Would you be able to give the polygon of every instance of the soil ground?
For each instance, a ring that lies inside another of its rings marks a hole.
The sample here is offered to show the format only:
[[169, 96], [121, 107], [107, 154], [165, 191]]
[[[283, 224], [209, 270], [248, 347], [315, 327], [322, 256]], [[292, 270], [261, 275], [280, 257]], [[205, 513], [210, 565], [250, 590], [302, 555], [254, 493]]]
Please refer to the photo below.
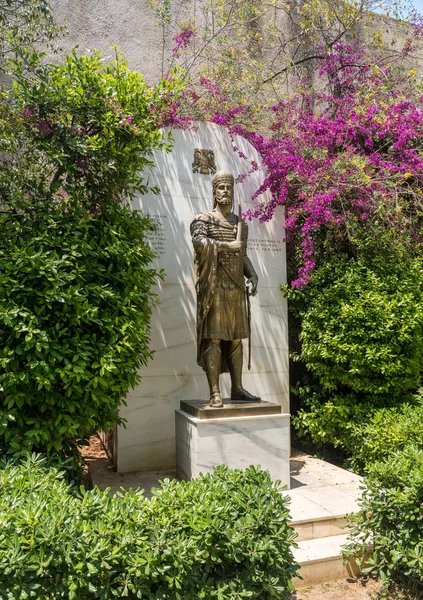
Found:
[[89, 446], [81, 446], [81, 453], [83, 457], [87, 462], [100, 458], [107, 458], [107, 454], [101, 441], [98, 435], [94, 435], [90, 437]]
[[299, 590], [292, 595], [292, 600], [374, 600], [376, 591], [381, 587], [381, 583], [373, 579], [347, 579], [313, 586]]

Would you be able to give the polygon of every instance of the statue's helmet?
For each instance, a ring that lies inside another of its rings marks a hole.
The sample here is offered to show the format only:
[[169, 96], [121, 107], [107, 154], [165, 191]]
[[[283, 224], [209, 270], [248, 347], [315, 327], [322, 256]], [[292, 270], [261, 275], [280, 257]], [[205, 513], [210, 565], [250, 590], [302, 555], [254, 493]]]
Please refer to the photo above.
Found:
[[231, 184], [232, 190], [234, 185], [234, 178], [232, 174], [228, 171], [224, 170], [220, 170], [215, 173], [212, 177], [213, 201], [214, 199], [213, 205], [215, 209], [216, 203], [215, 195], [216, 189], [219, 184], [223, 182]]

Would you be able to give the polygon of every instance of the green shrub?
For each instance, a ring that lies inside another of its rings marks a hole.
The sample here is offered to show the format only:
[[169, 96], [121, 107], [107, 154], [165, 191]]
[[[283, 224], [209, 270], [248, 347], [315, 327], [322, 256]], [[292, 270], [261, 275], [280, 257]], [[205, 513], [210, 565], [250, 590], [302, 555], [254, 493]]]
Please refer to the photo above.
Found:
[[148, 348], [150, 315], [155, 296], [150, 292], [158, 274], [149, 265], [153, 255], [144, 238], [151, 227], [150, 221], [128, 208], [117, 206], [103, 214], [90, 214], [85, 210], [59, 210], [50, 213], [29, 211], [21, 214], [0, 214], [0, 447], [10, 453], [32, 450], [49, 453], [70, 452], [79, 438], [92, 428], [108, 428], [118, 422], [118, 406], [128, 391], [138, 380], [137, 370], [151, 356]]
[[374, 405], [367, 403], [358, 403], [354, 394], [330, 394], [322, 392], [316, 392], [313, 386], [303, 386], [295, 391], [300, 396], [303, 408], [291, 419], [299, 437], [308, 437], [315, 445], [329, 444], [336, 448], [346, 448], [349, 444], [350, 437], [357, 422], [361, 423], [374, 409]]
[[9, 111], [0, 112], [0, 130], [5, 138], [0, 144], [4, 152], [14, 152], [12, 165], [8, 160], [0, 160], [0, 187], [2, 204], [13, 209], [25, 207], [23, 200], [46, 206], [49, 200], [95, 209], [99, 206], [102, 210], [132, 196], [136, 192], [145, 193], [151, 189], [145, 169], [154, 165], [152, 158], [155, 149], [170, 149], [169, 139], [160, 129], [166, 117], [168, 106], [180, 89], [181, 83], [176, 73], [149, 88], [140, 73], [130, 70], [123, 56], [117, 52], [113, 60], [106, 61], [97, 50], [79, 57], [74, 50], [62, 64], [39, 64], [32, 76], [28, 78], [17, 63], [10, 74], [17, 80], [7, 96]]
[[369, 474], [366, 480], [366, 488], [360, 503], [361, 509], [354, 519], [353, 539], [355, 535], [361, 541], [351, 542], [348, 554], [355, 554], [363, 549], [363, 541], [372, 541], [375, 549], [367, 563], [366, 572], [370, 571], [391, 582], [416, 583], [423, 586], [423, 450], [410, 445], [391, 454], [386, 460], [375, 463], [369, 467]]
[[390, 256], [370, 264], [361, 259], [345, 259], [327, 256], [325, 264], [314, 272], [310, 283], [304, 291], [291, 293], [291, 307], [301, 322], [300, 342], [301, 348], [295, 358], [303, 363], [308, 371], [308, 387], [303, 379], [299, 391], [303, 410], [294, 421], [300, 434], [310, 434], [314, 442], [329, 442], [343, 446], [354, 422], [362, 420], [375, 409], [402, 404], [420, 386], [423, 349], [422, 265], [419, 259], [396, 261]]
[[303, 318], [300, 339], [302, 343], [301, 358], [316, 376], [324, 389], [335, 390], [343, 386], [356, 393], [365, 394], [401, 396], [405, 392], [416, 389], [420, 381], [423, 343], [421, 334], [423, 319], [421, 299], [421, 266], [419, 262], [401, 277], [399, 273], [386, 271], [381, 274], [359, 261], [350, 261], [333, 280], [314, 294]]
[[360, 423], [352, 423], [348, 437], [345, 441], [345, 447], [350, 455], [353, 468], [358, 471], [366, 471], [375, 463], [386, 459], [392, 454], [411, 444], [423, 449], [423, 440], [422, 436], [423, 426], [423, 405], [421, 395], [415, 397], [413, 403], [406, 403], [400, 406], [376, 410]]
[[272, 484], [269, 474], [253, 467], [244, 471], [218, 467], [213, 473], [188, 482], [164, 481], [148, 501], [141, 492], [120, 493], [111, 498], [106, 491], [83, 491], [76, 497], [57, 470], [43, 468], [43, 462], [33, 457], [20, 466], [8, 464], [0, 474], [0, 598], [36, 599], [137, 598], [163, 600], [188, 600], [207, 599], [234, 600], [239, 598], [282, 599], [289, 597], [289, 583], [296, 570], [290, 548], [296, 533], [288, 526], [288, 498], [277, 484]]
[[60, 64], [49, 64], [41, 60], [42, 56], [29, 45], [9, 65], [13, 86], [0, 95], [0, 344], [0, 452], [37, 451], [76, 457], [76, 440], [92, 428], [107, 428], [118, 423], [118, 407], [130, 387], [138, 381], [137, 370], [150, 357], [148, 328], [154, 296], [150, 291], [158, 276], [150, 266], [152, 253], [145, 241], [145, 231], [151, 229], [150, 221], [122, 206], [137, 193], [155, 192], [144, 173], [145, 168], [153, 166], [152, 156], [156, 149], [169, 150], [169, 137], [161, 131], [169, 106], [183, 84], [175, 72], [149, 88], [141, 74], [129, 69], [120, 53], [106, 61], [97, 50], [80, 57], [75, 51]]

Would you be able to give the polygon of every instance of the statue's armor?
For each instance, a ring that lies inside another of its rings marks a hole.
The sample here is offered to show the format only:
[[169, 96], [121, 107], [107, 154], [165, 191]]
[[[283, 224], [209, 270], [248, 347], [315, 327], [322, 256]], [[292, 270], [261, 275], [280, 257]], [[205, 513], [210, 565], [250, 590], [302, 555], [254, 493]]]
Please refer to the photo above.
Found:
[[248, 229], [245, 222], [241, 222], [242, 232], [243, 250], [237, 253], [225, 250], [222, 246], [237, 239], [238, 219], [233, 215], [233, 222], [220, 219], [214, 212], [198, 214], [191, 225], [191, 231], [193, 243], [196, 250], [197, 262], [207, 244], [212, 240], [217, 252], [215, 262], [209, 264], [212, 268], [208, 279], [201, 281], [197, 280], [197, 293], [208, 288], [212, 292], [206, 295], [208, 299], [202, 303], [200, 299], [198, 303], [201, 325], [199, 335], [201, 339], [214, 339], [231, 340], [249, 338], [250, 330], [246, 309], [246, 300], [245, 279], [256, 274], [246, 254], [246, 250], [248, 235]]
[[[244, 290], [245, 286], [244, 277], [244, 263], [245, 251], [238, 253], [222, 251], [218, 254], [216, 280], [216, 286], [223, 288], [233, 289], [237, 287]], [[209, 222], [204, 224], [206, 228], [204, 234], [208, 237], [220, 242], [230, 242], [235, 240], [237, 235], [237, 225], [230, 227], [223, 223]], [[246, 227], [243, 227], [242, 236], [244, 242], [247, 243], [247, 232]]]

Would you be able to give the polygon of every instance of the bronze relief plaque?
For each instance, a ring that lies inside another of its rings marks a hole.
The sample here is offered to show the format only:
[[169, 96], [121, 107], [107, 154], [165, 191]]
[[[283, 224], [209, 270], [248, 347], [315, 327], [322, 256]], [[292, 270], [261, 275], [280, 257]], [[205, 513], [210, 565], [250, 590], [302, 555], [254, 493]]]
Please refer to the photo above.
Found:
[[213, 150], [201, 149], [196, 148], [194, 151], [194, 157], [193, 161], [192, 166], [193, 173], [198, 173], [206, 175], [216, 173], [216, 168], [214, 154]]

